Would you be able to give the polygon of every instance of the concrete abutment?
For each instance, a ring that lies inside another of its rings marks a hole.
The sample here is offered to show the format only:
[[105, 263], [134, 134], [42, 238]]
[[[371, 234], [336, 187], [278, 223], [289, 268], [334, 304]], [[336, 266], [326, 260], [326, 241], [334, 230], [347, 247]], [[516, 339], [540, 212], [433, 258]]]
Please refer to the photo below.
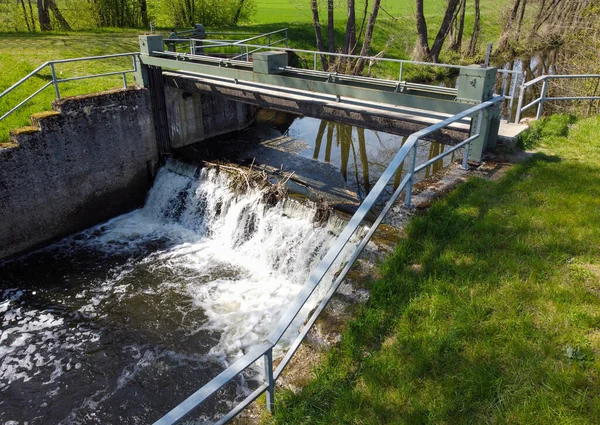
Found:
[[[161, 160], [160, 153], [164, 151], [165, 134], [157, 134], [156, 117], [150, 91], [145, 88], [130, 88], [63, 99], [54, 103], [52, 111], [40, 113], [30, 117], [33, 125], [11, 132], [11, 142], [0, 146], [0, 214], [2, 221], [0, 228], [0, 260], [29, 251], [142, 206]], [[256, 108], [219, 97], [166, 87], [164, 112], [169, 140], [166, 149], [182, 147], [219, 135], [244, 128], [253, 121]]]

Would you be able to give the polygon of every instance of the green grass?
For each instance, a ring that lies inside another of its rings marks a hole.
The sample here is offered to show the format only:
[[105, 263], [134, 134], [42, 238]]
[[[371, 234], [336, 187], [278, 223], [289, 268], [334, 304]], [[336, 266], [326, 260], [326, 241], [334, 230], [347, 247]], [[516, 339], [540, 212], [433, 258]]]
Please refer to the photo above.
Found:
[[[0, 93], [48, 60], [131, 52], [139, 50], [137, 38], [138, 30], [105, 31], [40, 34], [26, 34], [20, 33], [4, 34], [3, 41], [0, 45]], [[51, 85], [24, 106], [4, 120], [0, 122], [0, 141], [7, 140], [9, 130], [29, 125], [29, 116], [33, 113], [48, 110], [55, 95], [53, 87]], [[122, 58], [90, 62], [78, 62], [67, 64], [56, 64], [57, 78], [65, 78], [132, 68], [131, 60]], [[60, 84], [61, 96], [70, 96], [100, 91], [122, 86], [122, 76], [100, 78], [70, 82]], [[22, 85], [10, 94], [0, 99], [0, 112], [4, 114], [51, 79], [50, 68], [46, 68], [39, 74]], [[133, 78], [129, 74], [128, 82], [133, 84]]]
[[[127, 52], [139, 50], [136, 36], [142, 31], [134, 29], [109, 29], [100, 30], [45, 33], [3, 33], [0, 48], [0, 91], [4, 90], [47, 60]], [[234, 29], [242, 31], [267, 32], [286, 27], [290, 28], [291, 47], [314, 50], [315, 43], [311, 12], [308, 3], [302, 4], [289, 0], [256, 0], [256, 12], [251, 22]], [[413, 2], [396, 2], [384, 7], [388, 14], [381, 12], [378, 19], [372, 47], [373, 55], [387, 47], [385, 56], [392, 58], [409, 59], [416, 37]], [[53, 88], [49, 87], [20, 110], [0, 123], [0, 141], [8, 140], [8, 130], [29, 125], [29, 114], [49, 109], [54, 96]], [[58, 77], [67, 77], [112, 71], [116, 63], [123, 70], [129, 65], [125, 59], [56, 66]], [[61, 85], [61, 95], [67, 96], [98, 91], [121, 86], [121, 78], [116, 77], [66, 83]], [[500, 31], [499, 22], [498, 3], [491, 0], [482, 0], [482, 17], [484, 21], [482, 33], [482, 44], [496, 39]], [[10, 95], [0, 99], [0, 110], [2, 114], [40, 87], [50, 79], [50, 73], [47, 68], [41, 75], [25, 84]], [[426, 13], [430, 27], [430, 38], [434, 37], [442, 16], [445, 0], [426, 1]], [[443, 69], [426, 69], [406, 66], [404, 70], [405, 79], [416, 81], [446, 77]], [[345, 30], [345, 2], [336, 2], [336, 46], [342, 46]], [[374, 67], [372, 71], [374, 76], [397, 78], [398, 65], [382, 64]], [[473, 14], [469, 8], [465, 26], [471, 29]], [[363, 3], [356, 4], [358, 25], [362, 15]], [[456, 56], [442, 56], [442, 61], [457, 61]], [[326, 26], [326, 10], [321, 10], [321, 18]], [[307, 65], [312, 67], [312, 59], [307, 58]], [[502, 4], [506, 4], [507, 0], [502, 0]]]
[[541, 151], [496, 182], [473, 178], [411, 222], [395, 253], [382, 266], [383, 279], [370, 284], [371, 298], [345, 330], [340, 346], [330, 351], [325, 362], [315, 368], [315, 379], [297, 394], [279, 391], [274, 422], [281, 424], [597, 424], [600, 413], [600, 151], [596, 135], [600, 132], [600, 116], [579, 122], [568, 132], [569, 118], [559, 117], [544, 120], [543, 136], [539, 140]]

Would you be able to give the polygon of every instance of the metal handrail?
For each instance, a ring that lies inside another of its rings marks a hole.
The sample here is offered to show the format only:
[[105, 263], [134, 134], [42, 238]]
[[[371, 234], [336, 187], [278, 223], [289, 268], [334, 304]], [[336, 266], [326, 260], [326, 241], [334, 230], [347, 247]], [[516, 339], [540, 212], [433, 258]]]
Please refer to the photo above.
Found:
[[[234, 56], [230, 59], [237, 60], [244, 57], [246, 61], [250, 61], [250, 55], [259, 51], [268, 49], [271, 50], [307, 54], [313, 55], [313, 70], [317, 72], [318, 66], [318, 56], [323, 55], [334, 57], [353, 59], [359, 59], [364, 61], [385, 62], [399, 64], [398, 81], [403, 81], [404, 65], [417, 65], [460, 70], [459, 69], [463, 68], [459, 65], [437, 63], [380, 57], [356, 55], [334, 52], [325, 52], [312, 50], [298, 49], [292, 49], [288, 48], [287, 28], [286, 31], [286, 37], [276, 42], [269, 42], [265, 45], [261, 44], [249, 44], [248, 41], [252, 39], [234, 41], [228, 40], [221, 41], [217, 40], [197, 40], [210, 43], [202, 46], [203, 50], [227, 47], [240, 47], [241, 53]], [[498, 69], [497, 72], [498, 77], [502, 78], [502, 94], [508, 103], [507, 108], [508, 112], [507, 121], [510, 121], [512, 110], [519, 81], [522, 77], [521, 71], [505, 69]], [[189, 42], [190, 39], [167, 39], [173, 42]], [[283, 41], [287, 42], [285, 47], [276, 47], [275, 45]], [[195, 54], [195, 46], [190, 45], [190, 53]], [[259, 38], [265, 35], [276, 33], [283, 30], [279, 30], [272, 33], [264, 34], [255, 38]], [[510, 74], [510, 80], [506, 81]]]
[[[190, 43], [190, 53], [195, 53], [196, 43], [201, 43], [203, 49], [217, 46], [222, 47], [228, 47], [244, 45], [244, 46], [249, 42], [266, 37], [268, 40], [266, 45], [261, 45], [261, 48], [263, 48], [284, 42], [287, 49], [289, 40], [288, 33], [288, 28], [284, 28], [266, 33], [256, 34], [250, 34], [254, 36], [252, 37], [240, 40], [214, 40], [191, 37], [183, 38], [169, 37], [164, 39], [165, 44]], [[285, 36], [281, 39], [271, 43], [271, 36], [285, 32]], [[249, 52], [246, 47], [246, 53], [239, 54], [242, 56], [246, 55], [248, 61]], [[208, 42], [208, 43], [213, 43], [206, 46], [203, 44]], [[244, 35], [240, 33], [234, 35]], [[209, 33], [213, 35], [218, 33]], [[229, 33], [221, 33], [225, 35]]]
[[[44, 63], [5, 90], [0, 94], [0, 98], [5, 96], [49, 66], [52, 76], [52, 80], [44, 85], [19, 103], [7, 112], [0, 116], [0, 122], [13, 113], [30, 100], [36, 96], [49, 86], [53, 84], [55, 91], [56, 99], [60, 99], [59, 83], [93, 78], [97, 78], [118, 75], [122, 75], [124, 89], [127, 85], [126, 74], [137, 72], [137, 64], [135, 58], [140, 54], [138, 52], [115, 54], [87, 57], [55, 60], [49, 61]], [[109, 59], [118, 57], [132, 57], [132, 69], [96, 74], [67, 78], [57, 78], [54, 66], [58, 64], [85, 61]]]
[[[552, 79], [600, 79], [600, 74], [583, 74], [563, 75], [543, 75], [524, 83], [520, 87], [519, 101], [518, 103], [515, 122], [519, 123], [521, 119], [522, 113], [534, 106], [538, 105], [536, 115], [536, 119], [540, 119], [542, 115], [544, 103], [548, 101], [562, 101], [585, 100], [600, 100], [600, 96], [575, 96], [547, 97], [546, 95], [548, 87], [548, 81]], [[542, 82], [542, 88], [540, 92], [540, 96], [523, 107], [523, 103], [525, 98], [526, 90], [530, 87], [541, 82]]]
[[[176, 423], [200, 405], [262, 357], [265, 365], [265, 383], [261, 385], [216, 423], [222, 425], [234, 417], [263, 393], [267, 394], [266, 404], [269, 411], [274, 411], [274, 384], [288, 364], [310, 329], [315, 322], [382, 221], [403, 191], [406, 191], [404, 204], [411, 206], [412, 190], [416, 173], [460, 148], [464, 146], [463, 167], [467, 168], [470, 142], [481, 136], [484, 111], [503, 101], [504, 96], [497, 96], [491, 99], [410, 135], [385, 170], [371, 191], [361, 204], [334, 243], [309, 277], [307, 282], [283, 315], [273, 330], [262, 343], [253, 347], [243, 356], [157, 421], [153, 425], [166, 425]], [[357, 245], [343, 268], [330, 287], [325, 297], [314, 311], [274, 372], [272, 368], [273, 360], [273, 350], [333, 265], [335, 261], [359, 228], [399, 168], [408, 159], [410, 165], [409, 172], [398, 186], [369, 230]], [[451, 149], [420, 165], [416, 166], [417, 148], [419, 140], [456, 122], [477, 115], [477, 119], [471, 136]]]

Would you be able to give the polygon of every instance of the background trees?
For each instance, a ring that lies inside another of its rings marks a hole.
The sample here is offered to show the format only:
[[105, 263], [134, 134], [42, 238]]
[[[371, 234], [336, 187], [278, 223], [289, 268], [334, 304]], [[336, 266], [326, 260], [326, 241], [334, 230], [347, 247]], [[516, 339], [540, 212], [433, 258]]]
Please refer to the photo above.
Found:
[[0, 30], [42, 31], [80, 29], [98, 27], [149, 28], [149, 21], [154, 20], [156, 24], [165, 27], [181, 26], [190, 27], [199, 21], [208, 26], [233, 26], [248, 18], [254, 9], [255, 0], [0, 0]]

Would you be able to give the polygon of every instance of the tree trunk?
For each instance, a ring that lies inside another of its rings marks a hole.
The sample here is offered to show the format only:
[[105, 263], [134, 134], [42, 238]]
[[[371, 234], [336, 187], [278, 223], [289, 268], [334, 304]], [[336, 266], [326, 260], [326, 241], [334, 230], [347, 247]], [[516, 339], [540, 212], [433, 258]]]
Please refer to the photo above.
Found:
[[[429, 53], [430, 59], [434, 62], [438, 62], [439, 55], [441, 52], [442, 47], [449, 32], [450, 27], [460, 0], [449, 0], [444, 16], [442, 23]], [[479, 0], [475, 0], [477, 4], [479, 4]], [[478, 13], [478, 5], [477, 9], [476, 13]]]
[[37, 0], [38, 15], [38, 19], [41, 31], [48, 31], [52, 29], [48, 7], [48, 0]]
[[35, 21], [32, 7], [31, 0], [28, 0], [29, 9], [30, 15], [30, 20], [32, 25], [32, 29], [34, 33], [36, 30]]
[[355, 14], [355, 0], [347, 0], [347, 21], [345, 39], [345, 43], [344, 52], [348, 54], [353, 54], [355, 48], [356, 42], [356, 37]]
[[61, 29], [66, 30], [71, 30], [71, 28], [69, 24], [64, 17], [60, 11], [54, 0], [47, 0], [47, 3], [48, 7], [52, 12], [55, 18], [58, 22]]
[[[328, 0], [328, 34], [329, 52], [335, 52], [335, 41], [334, 36], [335, 38], [334, 27], [334, 0]], [[330, 55], [330, 62], [334, 61], [334, 57]]]
[[21, 3], [24, 15], [25, 22], [29, 33], [30, 31], [31, 33], [31, 28], [30, 26], [28, 17], [26, 9], [24, 2], [24, 0], [20, 0], [20, 4]]
[[505, 51], [509, 44], [510, 35], [512, 31], [513, 22], [516, 18], [520, 5], [520, 0], [514, 0], [514, 2], [508, 19], [501, 35], [498, 41], [497, 51]]
[[[360, 56], [368, 56], [374, 30], [375, 24], [377, 17], [380, 5], [380, 0], [374, 0], [372, 12], [369, 18], [363, 42], [360, 54]], [[353, 73], [356, 75], [360, 74], [364, 68], [365, 62], [364, 60], [359, 59], [356, 64]]]
[[356, 38], [357, 42], [357, 44], [354, 46], [353, 51], [355, 51], [358, 43], [361, 41], [359, 40], [363, 37], [363, 33], [365, 28], [365, 24], [367, 20], [368, 13], [368, 9], [369, 1], [365, 0], [365, 6], [363, 11], [363, 15], [361, 21], [361, 25]]
[[148, 14], [147, 9], [147, 0], [139, 0], [139, 7], [142, 21], [142, 25], [146, 30], [149, 26]]
[[430, 51], [428, 41], [428, 34], [427, 25], [424, 14], [423, 6], [424, 0], [416, 0], [416, 22], [418, 38], [413, 52], [413, 58], [417, 60], [424, 60], [428, 59], [430, 55]]
[[464, 25], [466, 10], [466, 0], [461, 0], [459, 6], [460, 12], [460, 16], [457, 22], [457, 27], [455, 36], [452, 41], [452, 43], [449, 49], [456, 52], [460, 52], [462, 49], [462, 40], [464, 32]]
[[[311, 0], [311, 6], [313, 17], [313, 24], [315, 32], [316, 42], [318, 51], [325, 52], [321, 30], [319, 18], [318, 7], [317, 0]], [[328, 71], [328, 66], [327, 59], [325, 55], [319, 55], [321, 60], [322, 67], [324, 71]]]
[[471, 57], [475, 55], [477, 47], [479, 37], [480, 29], [480, 0], [475, 0], [475, 17], [473, 31], [470, 41], [468, 49], [467, 55]]

